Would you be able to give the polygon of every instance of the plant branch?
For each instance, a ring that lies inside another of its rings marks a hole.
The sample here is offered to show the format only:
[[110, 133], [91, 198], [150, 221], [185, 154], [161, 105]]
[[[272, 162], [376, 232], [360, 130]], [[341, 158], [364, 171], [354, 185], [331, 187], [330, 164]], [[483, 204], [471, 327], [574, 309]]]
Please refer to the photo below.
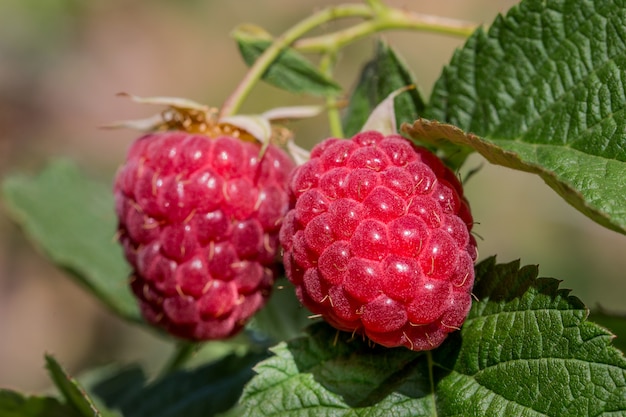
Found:
[[296, 40], [312, 29], [336, 19], [351, 17], [357, 17], [372, 18], [372, 11], [367, 5], [340, 5], [324, 9], [305, 19], [288, 30], [284, 34], [277, 38], [271, 46], [256, 60], [235, 90], [223, 105], [220, 113], [220, 117], [229, 116], [235, 114], [253, 87], [256, 82], [260, 80], [265, 72], [280, 54], [282, 50], [290, 45]]
[[[327, 54], [334, 54], [343, 47], [362, 38], [377, 32], [393, 29], [401, 29], [418, 30], [451, 35], [467, 37], [476, 29], [477, 25], [469, 22], [421, 14], [387, 7], [381, 0], [365, 0], [366, 4], [347, 4], [328, 7], [299, 22], [276, 39], [255, 62], [221, 108], [220, 117], [230, 116], [236, 113], [253, 88], [284, 49], [292, 45], [302, 52], [319, 52]], [[366, 19], [366, 21], [343, 30], [322, 36], [300, 39], [308, 32], [331, 21], [350, 17], [354, 17]]]
[[323, 52], [332, 49], [339, 49], [351, 43], [375, 33], [387, 30], [414, 30], [463, 37], [469, 37], [478, 27], [477, 23], [428, 15], [397, 9], [386, 9], [384, 13], [378, 14], [372, 19], [339, 31], [315, 37], [301, 39], [295, 42], [293, 46], [301, 52]]

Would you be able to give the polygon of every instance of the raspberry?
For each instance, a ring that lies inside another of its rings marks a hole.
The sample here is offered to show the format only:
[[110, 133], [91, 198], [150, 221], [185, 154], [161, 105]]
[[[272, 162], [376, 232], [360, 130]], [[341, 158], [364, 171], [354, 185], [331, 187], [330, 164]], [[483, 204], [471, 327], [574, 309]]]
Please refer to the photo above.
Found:
[[194, 340], [222, 339], [236, 334], [251, 316], [265, 304], [275, 278], [276, 257], [280, 224], [289, 207], [287, 188], [288, 178], [295, 164], [285, 152], [271, 144], [259, 160], [260, 145], [224, 135], [211, 140], [208, 136], [178, 131], [146, 134], [132, 144], [125, 163], [118, 172], [114, 187], [117, 214], [119, 219], [119, 238], [127, 258], [133, 269], [131, 288], [138, 299], [144, 319], [179, 337]]
[[364, 335], [374, 342], [388, 347], [403, 346], [416, 351], [432, 349], [440, 345], [448, 334], [462, 325], [471, 305], [471, 290], [474, 279], [474, 262], [477, 256], [475, 239], [470, 233], [473, 220], [459, 180], [438, 158], [427, 150], [413, 145], [401, 136], [369, 131], [358, 134], [349, 140], [327, 139], [313, 148], [309, 161], [295, 169], [290, 180], [290, 195], [292, 206], [281, 227], [280, 242], [284, 250], [283, 258], [288, 279], [295, 285], [296, 293], [303, 305], [338, 329]]

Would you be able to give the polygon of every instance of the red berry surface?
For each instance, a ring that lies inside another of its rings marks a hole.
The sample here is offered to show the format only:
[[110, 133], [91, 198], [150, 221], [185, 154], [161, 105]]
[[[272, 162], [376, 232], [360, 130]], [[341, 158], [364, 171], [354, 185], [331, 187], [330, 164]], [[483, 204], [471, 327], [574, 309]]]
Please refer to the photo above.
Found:
[[291, 209], [285, 218], [280, 234], [287, 276], [295, 286], [297, 296], [306, 307], [340, 330], [363, 334], [376, 343], [389, 347], [404, 346], [413, 350], [428, 350], [439, 346], [448, 334], [462, 326], [470, 307], [476, 255], [476, 241], [470, 233], [473, 220], [459, 180], [435, 155], [398, 135], [385, 136], [377, 132], [369, 131], [358, 134], [349, 140], [327, 139], [313, 148], [310, 160], [294, 170], [290, 183]]
[[119, 237], [127, 259], [134, 269], [130, 287], [138, 299], [143, 316], [147, 321], [162, 327], [174, 335], [191, 340], [222, 339], [236, 334], [251, 316], [263, 306], [274, 282], [279, 228], [289, 206], [287, 183], [294, 164], [285, 152], [271, 144], [260, 160], [260, 145], [227, 136], [215, 138], [178, 131], [146, 134], [132, 144], [125, 163], [118, 172], [114, 187], [117, 214], [119, 219]]

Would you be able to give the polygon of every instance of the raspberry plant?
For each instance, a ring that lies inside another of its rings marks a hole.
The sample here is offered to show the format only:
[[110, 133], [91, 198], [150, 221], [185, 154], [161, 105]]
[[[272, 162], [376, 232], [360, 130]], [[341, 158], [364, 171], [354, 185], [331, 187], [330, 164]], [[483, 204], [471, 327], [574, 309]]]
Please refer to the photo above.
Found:
[[[374, 128], [374, 136], [398, 134], [437, 155], [452, 172], [458, 172], [473, 151], [492, 163], [538, 175], [561, 197], [600, 226], [626, 235], [626, 87], [626, 3], [616, 0], [525, 0], [485, 28], [388, 7], [379, 0], [340, 5], [318, 10], [276, 38], [260, 28], [241, 26], [234, 35], [249, 71], [220, 108], [220, 119], [238, 117], [241, 105], [261, 79], [287, 91], [318, 97], [327, 115], [329, 143], [320, 138], [310, 160], [318, 158], [336, 142]], [[472, 304], [467, 315], [445, 339], [423, 349], [413, 349], [398, 336], [393, 340], [354, 330], [323, 309], [316, 310], [330, 322], [312, 316], [298, 301], [315, 310], [316, 304], [302, 295], [292, 260], [283, 265], [295, 285], [279, 277], [269, 302], [238, 335], [223, 343], [220, 353], [211, 352], [212, 341], [200, 345], [155, 329], [178, 346], [160, 374], [148, 376], [136, 366], [116, 366], [71, 377], [50, 354], [44, 358], [57, 392], [32, 395], [5, 389], [0, 391], [0, 416], [302, 416], [610, 416], [626, 415], [626, 360], [623, 354], [626, 322], [623, 314], [591, 311], [556, 279], [539, 277], [538, 267], [496, 262], [495, 254], [485, 254], [473, 268]], [[15, 175], [3, 182], [3, 199], [9, 214], [48, 257], [120, 317], [141, 326], [146, 325], [127, 279], [132, 274], [119, 244], [111, 239], [117, 227], [112, 186], [85, 177], [75, 165], [65, 160], [54, 162], [35, 177]], [[393, 29], [430, 31], [467, 38], [465, 45], [456, 51], [426, 99], [421, 96], [413, 75], [393, 48], [379, 39], [373, 58], [364, 65], [351, 90], [333, 80], [333, 69], [341, 63], [339, 51], [354, 41]], [[325, 227], [309, 232], [308, 243], [296, 242], [313, 217], [296, 225], [294, 219], [321, 208], [311, 199], [300, 200], [300, 187], [293, 194], [294, 211], [282, 221], [281, 239], [286, 253], [309, 251], [297, 261], [313, 272], [324, 269]], [[382, 274], [351, 283], [354, 293], [368, 293]], [[333, 30], [333, 21], [349, 17], [362, 19], [354, 25]], [[444, 173], [458, 196], [457, 205], [463, 207], [461, 182]], [[306, 164], [307, 154], [287, 141], [296, 162]], [[402, 182], [401, 165], [383, 194]], [[374, 207], [374, 216], [385, 216], [394, 204]], [[469, 213], [456, 209], [468, 230], [472, 227]], [[297, 168], [291, 183], [303, 184], [302, 172]], [[371, 257], [371, 250], [357, 245], [356, 253]], [[308, 32], [320, 27], [327, 32], [308, 38]], [[319, 61], [310, 60], [301, 53], [317, 53]], [[213, 203], [206, 201], [191, 201], [193, 208]], [[278, 113], [292, 116], [300, 111], [281, 109]], [[324, 181], [335, 192], [341, 182]], [[130, 220], [127, 207], [117, 213]], [[322, 284], [309, 276], [302, 282]], [[337, 236], [350, 230], [330, 230]], [[268, 157], [260, 147], [259, 158]]]

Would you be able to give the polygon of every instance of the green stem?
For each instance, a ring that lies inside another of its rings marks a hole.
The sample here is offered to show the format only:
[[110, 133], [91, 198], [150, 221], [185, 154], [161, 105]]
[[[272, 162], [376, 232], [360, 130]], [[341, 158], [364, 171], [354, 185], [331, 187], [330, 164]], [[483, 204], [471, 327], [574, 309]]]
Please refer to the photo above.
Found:
[[[420, 14], [398, 9], [389, 8], [380, 0], [365, 0], [366, 4], [347, 4], [328, 7], [303, 20], [288, 30], [275, 40], [254, 63], [233, 92], [227, 99], [221, 108], [220, 117], [230, 116], [236, 113], [253, 88], [284, 49], [292, 45], [302, 52], [311, 52], [334, 53], [343, 47], [362, 38], [377, 32], [393, 29], [403, 29], [416, 30], [467, 37], [477, 28], [475, 24], [458, 20]], [[366, 21], [346, 29], [325, 35], [304, 39], [299, 39], [305, 34], [311, 30], [331, 21], [349, 17], [365, 18]]]
[[165, 365], [160, 372], [159, 376], [164, 376], [182, 367], [195, 353], [199, 347], [199, 343], [187, 342], [181, 342], [176, 345], [175, 350]]
[[435, 401], [436, 395], [435, 389], [434, 372], [434, 365], [433, 357], [431, 351], [426, 351], [427, 360], [428, 366], [429, 377], [431, 393], [432, 393], [431, 398], [433, 409], [436, 413], [437, 408], [436, 399]]
[[278, 57], [282, 50], [290, 45], [296, 40], [309, 31], [321, 25], [337, 19], [349, 17], [357, 17], [372, 18], [372, 11], [368, 6], [362, 5], [340, 5], [327, 8], [320, 11], [298, 23], [275, 40], [275, 42], [256, 60], [235, 90], [223, 105], [220, 113], [220, 117], [230, 116], [236, 113], [241, 105], [252, 89], [255, 83], [260, 80], [267, 69], [274, 61]]
[[[332, 136], [343, 139], [344, 135], [341, 118], [339, 110], [337, 97], [329, 94], [326, 98], [327, 115], [329, 122], [330, 132]], [[320, 70], [326, 75], [330, 77], [332, 74], [333, 68], [336, 61], [337, 53], [337, 51], [328, 51], [322, 58], [320, 64]]]
[[374, 18], [343, 30], [328, 34], [299, 40], [294, 43], [293, 47], [302, 52], [323, 52], [333, 49], [340, 49], [349, 44], [375, 33], [387, 30], [411, 30], [429, 32], [464, 37], [469, 37], [479, 25], [470, 22], [427, 15], [396, 9], [386, 9], [384, 13], [377, 14]]

